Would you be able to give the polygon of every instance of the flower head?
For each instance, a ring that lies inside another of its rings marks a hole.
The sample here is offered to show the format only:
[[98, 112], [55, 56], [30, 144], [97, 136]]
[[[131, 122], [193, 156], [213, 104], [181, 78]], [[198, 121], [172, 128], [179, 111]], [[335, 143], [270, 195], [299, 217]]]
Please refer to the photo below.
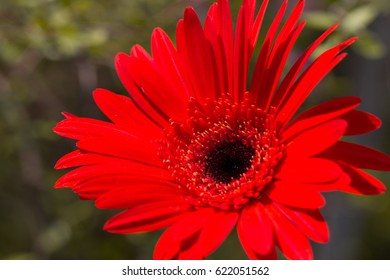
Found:
[[[268, 2], [264, 0], [256, 12], [256, 0], [243, 0], [234, 29], [228, 0], [220, 0], [211, 6], [203, 28], [193, 8], [187, 8], [177, 26], [175, 47], [165, 32], [157, 27], [152, 34], [152, 56], [139, 46], [133, 47], [130, 54], [118, 54], [115, 61], [118, 74], [130, 97], [120, 95], [98, 88], [94, 93], [94, 100], [111, 122], [77, 117], [69, 114], [53, 129], [60, 135], [77, 140], [77, 150], [66, 155], [58, 161], [56, 168], [77, 167], [58, 180], [55, 187], [70, 187], [83, 198], [95, 200], [98, 208], [125, 210], [109, 220], [103, 228], [112, 233], [132, 233], [152, 231], [167, 228], [157, 243], [154, 254], [155, 259], [192, 259], [205, 258], [217, 248], [235, 226], [244, 250], [250, 258], [276, 258], [276, 247], [289, 259], [313, 259], [311, 246], [308, 239], [323, 243], [329, 240], [329, 229], [319, 210], [326, 203], [321, 192], [336, 191], [367, 195], [384, 193], [385, 187], [381, 182], [361, 169], [390, 171], [390, 157], [370, 148], [340, 140], [343, 136], [367, 133], [378, 128], [381, 122], [376, 116], [355, 109], [361, 101], [356, 97], [341, 97], [318, 105], [294, 117], [297, 111], [319, 81], [347, 55], [342, 51], [354, 42], [356, 38], [349, 39], [324, 52], [309, 65], [305, 67], [314, 50], [336, 29], [337, 25], [331, 27], [309, 46], [282, 78], [282, 74], [288, 57], [305, 24], [299, 21], [305, 1], [299, 1], [285, 22], [281, 23], [287, 6], [284, 2], [264, 36], [258, 56], [253, 55]], [[255, 61], [253, 74], [249, 73], [250, 60]]]

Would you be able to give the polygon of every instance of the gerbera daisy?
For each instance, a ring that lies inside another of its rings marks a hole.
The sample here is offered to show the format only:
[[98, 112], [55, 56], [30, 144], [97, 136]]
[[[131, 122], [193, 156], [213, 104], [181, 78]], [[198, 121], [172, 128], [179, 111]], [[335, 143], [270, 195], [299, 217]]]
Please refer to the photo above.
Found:
[[[243, 0], [234, 29], [228, 0], [221, 0], [211, 6], [203, 27], [194, 10], [188, 7], [177, 26], [175, 46], [165, 32], [158, 28], [153, 31], [151, 42], [152, 54], [147, 53], [141, 46], [134, 46], [129, 54], [120, 53], [116, 56], [115, 63], [120, 79], [131, 96], [127, 97], [102, 89], [94, 91], [93, 96], [98, 106], [111, 122], [79, 117], [66, 113], [65, 118], [53, 130], [60, 135], [77, 140], [77, 150], [66, 155], [57, 162], [56, 169], [77, 167], [58, 180], [56, 188], [71, 187], [82, 199], [95, 199], [97, 208], [125, 210], [106, 222], [104, 229], [110, 232], [127, 234], [165, 229], [155, 248], [154, 259], [202, 259], [212, 253], [236, 226], [240, 242], [249, 258], [259, 259], [277, 258], [276, 247], [289, 259], [312, 259], [313, 255], [309, 239], [322, 244], [329, 240], [328, 228], [319, 210], [326, 203], [320, 192], [339, 191], [364, 195], [381, 194], [386, 187], [378, 180], [361, 169], [390, 171], [390, 157], [370, 148], [340, 140], [343, 136], [367, 133], [378, 128], [381, 122], [376, 116], [355, 109], [360, 103], [359, 97], [341, 97], [318, 105], [292, 118], [319, 81], [347, 55], [342, 51], [357, 39], [351, 38], [324, 52], [305, 68], [314, 50], [336, 29], [337, 25], [331, 27], [309, 46], [283, 77], [282, 73], [289, 55], [305, 24], [299, 21], [305, 1], [299, 1], [284, 23], [282, 23], [288, 1], [284, 1], [265, 35], [258, 56], [253, 57], [268, 0], [264, 0], [256, 13], [256, 0]], [[253, 75], [248, 72], [252, 57], [255, 61]]]

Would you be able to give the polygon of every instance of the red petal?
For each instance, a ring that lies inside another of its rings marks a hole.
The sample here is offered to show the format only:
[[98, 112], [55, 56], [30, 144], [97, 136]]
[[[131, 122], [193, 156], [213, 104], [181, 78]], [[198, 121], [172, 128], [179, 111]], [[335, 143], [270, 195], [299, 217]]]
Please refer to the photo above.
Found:
[[321, 157], [324, 157], [333, 160], [341, 161], [358, 168], [367, 169], [386, 171], [390, 171], [390, 157], [382, 152], [375, 150], [371, 148], [352, 143], [339, 141], [334, 145], [321, 153]]
[[240, 239], [241, 244], [245, 251], [248, 257], [253, 260], [276, 260], [277, 258], [276, 248], [273, 245], [269, 253], [265, 255], [260, 255], [255, 252], [250, 245], [247, 244], [247, 240], [245, 239]]
[[337, 179], [342, 175], [342, 171], [338, 164], [332, 161], [323, 159], [315, 158], [309, 158], [307, 159], [302, 159], [287, 161], [283, 163], [280, 163], [279, 167], [276, 171], [274, 176], [279, 179], [296, 182], [309, 183], [318, 183], [329, 182], [333, 181]]
[[233, 94], [236, 101], [240, 101], [246, 91], [249, 64], [257, 39], [262, 20], [269, 1], [264, 1], [261, 6], [255, 21], [254, 20], [256, 5], [256, 1], [250, 0], [252, 1], [244, 1], [239, 12], [236, 25], [234, 44], [233, 81], [234, 87]]
[[167, 182], [156, 185], [157, 184], [143, 183], [133, 184], [126, 186], [117, 188], [102, 195], [96, 200], [96, 207], [101, 208], [114, 209], [127, 208], [131, 208], [139, 205], [157, 201], [163, 201], [167, 200], [172, 201], [178, 200], [176, 201], [183, 200], [182, 194], [180, 196], [178, 185], [171, 183], [165, 183]]
[[242, 244], [245, 245], [244, 248], [248, 255], [251, 255], [251, 252], [253, 252], [257, 255], [264, 256], [268, 255], [274, 247], [273, 232], [272, 225], [270, 220], [265, 212], [261, 203], [253, 203], [253, 204], [246, 206], [243, 210], [240, 217], [237, 228], [239, 238]]
[[188, 97], [193, 96], [192, 88], [191, 87], [191, 83], [188, 77], [188, 72], [184, 67], [183, 63], [180, 58], [171, 41], [167, 34], [160, 28], [156, 28], [152, 35], [152, 52], [156, 63], [165, 75], [164, 76], [171, 81], [171, 84], [176, 87], [176, 92]]
[[130, 56], [122, 63], [125, 63], [126, 70], [138, 89], [138, 91], [131, 91], [130, 94], [141, 109], [145, 109], [144, 104], [147, 103], [147, 105], [151, 107], [167, 120], [174, 118], [178, 120], [184, 120], [185, 118], [186, 108], [189, 97], [183, 92], [177, 92], [173, 86], [165, 76], [149, 61], [138, 57]]
[[313, 259], [313, 255], [310, 243], [304, 235], [304, 234], [299, 231], [274, 205], [274, 203], [265, 205], [265, 209], [271, 219], [274, 228], [277, 245], [285, 256], [290, 259]]
[[276, 88], [279, 83], [281, 75], [288, 57], [306, 22], [303, 22], [296, 26], [303, 10], [304, 5], [304, 1], [299, 1], [278, 35], [276, 39], [268, 60], [267, 70], [263, 79], [264, 84], [261, 88], [261, 93], [258, 105], [261, 108], [267, 111], [273, 97]]
[[241, 101], [243, 95], [245, 91], [247, 78], [248, 74], [249, 52], [249, 47], [248, 43], [247, 38], [249, 31], [247, 28], [252, 24], [251, 20], [253, 20], [253, 13], [250, 12], [252, 5], [249, 8], [249, 1], [245, 1], [241, 7], [238, 14], [235, 32], [234, 44], [233, 69], [233, 80], [234, 88], [233, 92], [234, 100], [237, 102]]
[[294, 207], [301, 208], [306, 208], [315, 209], [323, 207], [325, 204], [325, 200], [323, 197], [316, 189], [308, 187], [303, 184], [285, 181], [276, 181], [267, 186], [265, 193], [271, 200], [287, 205]]
[[311, 128], [340, 116], [351, 110], [357, 106], [361, 103], [361, 99], [357, 97], [353, 97], [344, 97], [333, 99], [327, 102], [322, 103], [302, 113], [294, 119], [294, 120], [282, 133], [282, 139], [288, 139], [293, 136], [307, 129]]
[[235, 212], [217, 212], [210, 208], [203, 208], [187, 214], [178, 222], [165, 231], [157, 243], [154, 254], [154, 259], [170, 259], [174, 258], [185, 259], [202, 259], [210, 254], [223, 242], [234, 226], [238, 218], [238, 214]]
[[103, 89], [96, 89], [93, 94], [95, 101], [104, 114], [112, 121], [119, 126], [138, 135], [143, 138], [154, 139], [162, 136], [162, 131], [144, 112], [140, 111], [134, 103], [134, 101], [127, 97], [119, 95]]
[[167, 227], [180, 219], [182, 214], [186, 212], [189, 208], [188, 204], [178, 202], [178, 201], [165, 201], [161, 202], [156, 202], [140, 206], [123, 212], [113, 217], [105, 224], [104, 229], [113, 233], [131, 233], [153, 231]]
[[308, 96], [316, 85], [347, 55], [344, 53], [340, 55], [340, 51], [354, 42], [357, 38], [352, 38], [325, 52], [317, 58], [299, 78], [291, 87], [289, 91], [286, 95], [283, 102], [277, 110], [276, 123], [277, 121], [282, 128], [288, 122]]
[[130, 56], [138, 57], [151, 62], [153, 61], [153, 59], [147, 51], [141, 46], [137, 44], [132, 47], [130, 52]]
[[[101, 178], [98, 180], [94, 180], [83, 183], [73, 189], [78, 195], [84, 199], [89, 199], [98, 200], [105, 194], [114, 190], [118, 188], [131, 188], [135, 185], [142, 184], [158, 184], [162, 182], [155, 179], [149, 178], [142, 178], [126, 177], [124, 178], [118, 178], [119, 183], [112, 184], [112, 179], [106, 178], [105, 179]], [[127, 206], [130, 208], [138, 205], [147, 203], [150, 201], [155, 201], [170, 200], [172, 201], [181, 199], [182, 198], [177, 196], [166, 194], [162, 195], [156, 194], [151, 194], [149, 195], [140, 193], [132, 199], [124, 199], [116, 201], [114, 200], [109, 201], [105, 201], [104, 204], [98, 204], [97, 207], [109, 209], [114, 209], [127, 208]]]
[[287, 7], [287, 1], [283, 1], [283, 3], [280, 8], [277, 14], [274, 18], [265, 38], [261, 48], [260, 53], [256, 62], [255, 68], [253, 74], [250, 86], [250, 92], [260, 98], [268, 98], [268, 96], [261, 96], [261, 90], [265, 83], [270, 81], [265, 81], [265, 75], [267, 68], [272, 48], [272, 44], [275, 39], [276, 34], [282, 19]]
[[91, 153], [85, 152], [78, 150], [76, 150], [72, 152], [65, 155], [57, 161], [56, 165], [55, 166], [56, 169], [61, 169], [85, 165], [90, 165], [101, 164], [109, 162], [116, 159], [121, 161], [124, 159], [121, 159], [113, 158], [109, 156], [105, 156], [98, 154]]
[[288, 58], [291, 51], [295, 43], [303, 29], [305, 25], [305, 22], [302, 22], [289, 34], [284, 43], [279, 46], [278, 47], [277, 51], [274, 56], [275, 57], [272, 62], [267, 72], [267, 76], [266, 80], [272, 81], [274, 82], [267, 82], [265, 85], [264, 94], [261, 96], [268, 96], [268, 99], [259, 99], [263, 102], [258, 104], [260, 107], [268, 110], [274, 95], [276, 89], [279, 83], [283, 70]]
[[226, 52], [228, 58], [232, 58], [233, 36], [233, 23], [231, 15], [230, 6], [228, 0], [220, 0], [219, 2], [218, 0], [219, 13], [220, 31], [221, 37], [224, 43], [224, 48]]
[[217, 65], [220, 77], [220, 85], [221, 93], [233, 93], [233, 29], [233, 25], [230, 8], [230, 3], [226, 0], [221, 0], [214, 4], [206, 18], [205, 29], [205, 34], [208, 40], [213, 44], [216, 57]]
[[81, 149], [87, 151], [125, 159], [135, 160], [149, 164], [161, 165], [161, 161], [156, 154], [156, 152], [152, 145], [146, 141], [142, 140], [130, 133], [111, 123], [85, 118], [79, 118], [76, 117], [64, 120], [57, 124], [53, 131], [62, 136], [78, 140], [77, 146]]
[[166, 170], [133, 162], [123, 161], [115, 163], [87, 166], [85, 166], [78, 168], [67, 173], [58, 180], [55, 185], [56, 188], [70, 187], [77, 193], [88, 199], [94, 199], [104, 193], [112, 190], [117, 187], [130, 186], [134, 184], [141, 183], [162, 184], [167, 181], [171, 180], [171, 176]]
[[294, 209], [281, 205], [277, 205], [278, 209], [285, 214], [285, 215], [294, 225], [307, 236], [311, 239], [317, 242], [321, 243], [325, 243], [329, 241], [329, 229], [326, 222], [322, 216], [319, 210], [309, 209]]
[[[177, 34], [178, 43], [177, 45], [179, 54], [184, 62], [186, 67], [191, 71], [192, 84], [195, 89], [194, 93], [197, 100], [204, 104], [207, 98], [215, 99], [218, 93], [220, 95], [219, 82], [219, 77], [217, 72], [214, 53], [209, 43], [206, 38], [200, 22], [196, 13], [192, 8], [186, 8], [184, 15], [184, 19], [181, 24], [182, 31], [178, 29]], [[182, 40], [184, 40], [184, 45], [182, 44]]]
[[[264, 0], [262, 2], [255, 20], [252, 27], [250, 44], [252, 51], [252, 53], [254, 48], [255, 48], [260, 30], [263, 20], [269, 1], [270, 0]], [[256, 4], [256, 1], [252, 1], [255, 2]]]
[[313, 156], [321, 152], [336, 143], [343, 135], [346, 130], [347, 126], [347, 122], [343, 120], [336, 119], [317, 126], [313, 128], [307, 130], [302, 133], [293, 139], [291, 141], [287, 147], [286, 152], [287, 157], [301, 157], [301, 158]]
[[376, 178], [369, 174], [363, 171], [348, 165], [344, 164], [340, 164], [344, 172], [350, 177], [351, 181], [349, 185], [345, 185], [339, 190], [349, 193], [360, 195], [375, 195], [384, 193], [386, 189], [385, 185], [380, 181]]
[[277, 108], [282, 104], [294, 82], [304, 66], [316, 48], [336, 29], [338, 25], [336, 24], [331, 27], [327, 30], [310, 46], [307, 49], [295, 63], [284, 79], [279, 87], [275, 96], [272, 101], [271, 105]]
[[327, 182], [311, 183], [303, 183], [284, 181], [279, 181], [286, 184], [293, 185], [298, 185], [305, 189], [305, 190], [309, 189], [311, 191], [322, 192], [339, 191], [346, 187], [350, 185], [351, 181], [350, 177], [346, 174], [347, 173], [342, 172], [339, 178], [335, 180]]
[[357, 135], [367, 133], [373, 131], [377, 129], [381, 126], [381, 120], [375, 116], [369, 113], [356, 110], [353, 110], [343, 115], [341, 118], [347, 121], [348, 123], [347, 131], [346, 131], [345, 135]]
[[167, 229], [161, 236], [156, 245], [153, 258], [158, 260], [167, 259], [172, 259], [177, 258], [180, 252], [185, 248], [186, 244], [190, 242], [194, 243], [199, 235], [199, 233], [204, 222], [206, 222], [209, 214], [212, 210], [209, 208], [201, 208], [201, 209], [191, 212], [185, 214], [180, 221], [177, 222]]
[[70, 113], [66, 112], [62, 112], [61, 114], [67, 119], [78, 118], [78, 117]]
[[[130, 188], [135, 187], [140, 184], [162, 184], [161, 180], [157, 178], [147, 177], [125, 176], [121, 176], [117, 175], [116, 177], [101, 177], [94, 179], [90, 179], [83, 182], [78, 183], [74, 188], [73, 186], [73, 191], [78, 194], [81, 198], [86, 199], [99, 199], [101, 196], [118, 188]], [[147, 203], [150, 199], [150, 201], [167, 200], [176, 200], [179, 198], [165, 194], [159, 197], [158, 194], [153, 194], [149, 196], [140, 194], [132, 200], [130, 198], [126, 201], [121, 200], [115, 201], [111, 201], [110, 207], [108, 206], [110, 202], [105, 202], [105, 205], [97, 205], [102, 208], [127, 208], [125, 207], [121, 207], [117, 204], [124, 203], [120, 206], [126, 205], [130, 207], [140, 204]]]
[[[235, 100], [241, 100], [246, 90], [245, 90], [248, 77], [248, 66], [254, 50], [258, 37], [266, 9], [268, 5], [269, 0], [262, 1], [261, 6], [254, 20], [254, 15], [256, 7], [256, 1], [251, 0], [249, 1], [244, 1], [239, 13], [235, 30], [235, 38], [233, 44], [232, 35], [230, 30], [228, 39], [223, 41], [226, 43], [224, 44], [227, 56], [229, 90], [226, 92], [233, 93]], [[225, 25], [232, 29], [231, 17], [223, 16], [226, 14], [230, 14], [230, 8], [228, 12], [221, 10], [220, 15], [221, 18], [230, 18], [229, 26], [225, 22]], [[224, 4], [225, 7], [230, 5], [225, 1], [219, 1], [218, 5]]]
[[212, 213], [200, 232], [198, 238], [197, 243], [192, 246], [179, 254], [179, 259], [203, 259], [209, 255], [218, 248], [221, 244], [226, 238], [235, 226], [238, 219], [238, 212], [228, 212], [224, 211], [222, 212], [216, 212]]
[[[108, 161], [104, 164], [90, 165], [80, 167], [69, 172], [59, 179], [56, 184], [56, 187], [66, 187], [75, 185], [88, 179], [97, 179], [100, 177], [112, 177], [114, 178], [119, 175], [126, 176], [137, 176], [144, 177], [145, 179], [149, 177], [154, 178], [158, 178], [162, 180], [168, 180], [172, 178], [168, 172], [164, 169], [139, 163], [126, 160], [122, 160], [117, 160]], [[114, 185], [117, 183], [114, 179], [111, 184]]]
[[[144, 59], [141, 61], [148, 61], [148, 58], [145, 58], [145, 56], [130, 56], [123, 53], [118, 53], [115, 58], [115, 64], [118, 75], [121, 81], [139, 108], [140, 108], [156, 123], [162, 128], [169, 126], [169, 117], [163, 112], [159, 108], [159, 107], [152, 103], [151, 100], [146, 97], [144, 89], [137, 84], [133, 76], [134, 69], [130, 69], [130, 58]], [[149, 73], [146, 77], [150, 77]]]
[[[207, 39], [210, 43], [213, 49], [215, 56], [218, 78], [219, 82], [220, 94], [223, 93], [232, 92], [229, 88], [229, 72], [230, 68], [228, 66], [228, 57], [226, 52], [224, 48], [224, 43], [220, 33], [222, 28], [224, 28], [219, 25], [221, 24], [219, 16], [219, 3], [214, 3], [210, 8], [205, 22], [204, 29], [205, 35]], [[229, 18], [226, 15], [225, 18]]]

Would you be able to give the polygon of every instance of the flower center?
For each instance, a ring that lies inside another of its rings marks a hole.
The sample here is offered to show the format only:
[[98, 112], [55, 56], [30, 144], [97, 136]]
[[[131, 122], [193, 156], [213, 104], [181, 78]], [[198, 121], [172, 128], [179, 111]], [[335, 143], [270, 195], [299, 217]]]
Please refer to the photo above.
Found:
[[253, 158], [255, 151], [252, 147], [245, 146], [241, 141], [230, 143], [222, 143], [218, 146], [206, 156], [205, 163], [205, 174], [216, 181], [216, 182], [228, 184], [237, 179], [244, 173], [247, 171], [251, 164], [251, 159]]
[[248, 93], [243, 101], [239, 103], [233, 103], [231, 99], [224, 96], [215, 101], [210, 101], [205, 104], [200, 104], [195, 100], [190, 100], [188, 107], [188, 119], [186, 123], [171, 122], [172, 127], [166, 133], [166, 138], [162, 141], [159, 155], [166, 169], [170, 172], [184, 194], [188, 202], [197, 207], [215, 207], [221, 209], [238, 209], [244, 206], [250, 199], [259, 199], [264, 188], [273, 179], [273, 170], [282, 156], [283, 146], [278, 140], [274, 121], [273, 109], [269, 114], [264, 112], [255, 106]]

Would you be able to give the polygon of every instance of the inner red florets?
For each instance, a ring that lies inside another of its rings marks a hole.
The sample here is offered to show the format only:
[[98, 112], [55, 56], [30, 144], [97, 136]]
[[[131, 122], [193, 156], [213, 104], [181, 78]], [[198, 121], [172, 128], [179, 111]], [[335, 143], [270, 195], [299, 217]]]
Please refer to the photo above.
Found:
[[171, 173], [174, 179], [179, 183], [189, 202], [195, 206], [210, 206], [222, 209], [239, 209], [251, 199], [259, 199], [262, 189], [273, 179], [273, 170], [282, 156], [283, 147], [279, 142], [276, 132], [273, 111], [266, 113], [255, 106], [248, 95], [241, 103], [235, 103], [227, 96], [222, 97], [215, 101], [209, 101], [204, 104], [199, 104], [195, 99], [189, 100], [188, 113], [189, 118], [187, 123], [178, 123], [172, 122], [172, 129], [167, 132], [160, 152], [160, 156], [165, 166]]

